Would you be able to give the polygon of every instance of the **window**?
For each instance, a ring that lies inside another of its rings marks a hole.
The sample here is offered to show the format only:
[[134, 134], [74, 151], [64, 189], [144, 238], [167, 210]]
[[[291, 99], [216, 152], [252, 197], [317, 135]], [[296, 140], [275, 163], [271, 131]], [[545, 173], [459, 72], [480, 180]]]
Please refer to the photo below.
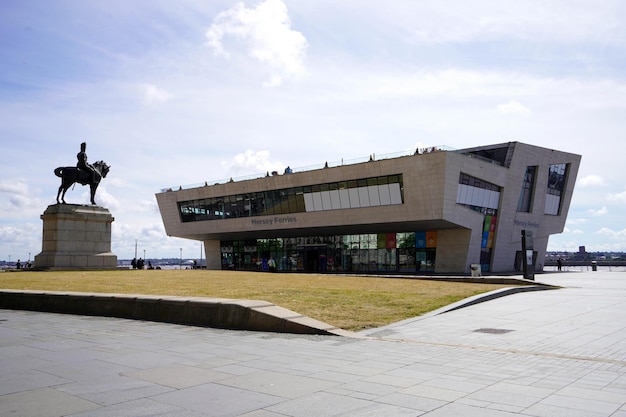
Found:
[[242, 194], [178, 202], [179, 213], [183, 222], [284, 214], [354, 208], [403, 204], [402, 195], [402, 174], [386, 176], [365, 178], [340, 182], [328, 183], [246, 194]]
[[480, 179], [461, 173], [459, 179], [459, 183], [457, 191], [457, 204], [473, 207], [494, 209], [498, 209], [500, 194], [500, 187], [496, 185]]
[[528, 166], [525, 173], [519, 198], [518, 203], [517, 212], [531, 212], [532, 206], [533, 195], [534, 193], [535, 179], [537, 167], [535, 166]]
[[559, 215], [561, 206], [562, 198], [564, 191], [568, 166], [567, 164], [555, 164], [553, 165], [549, 165], [548, 170], [548, 179], [545, 209], [545, 214], [554, 215]]

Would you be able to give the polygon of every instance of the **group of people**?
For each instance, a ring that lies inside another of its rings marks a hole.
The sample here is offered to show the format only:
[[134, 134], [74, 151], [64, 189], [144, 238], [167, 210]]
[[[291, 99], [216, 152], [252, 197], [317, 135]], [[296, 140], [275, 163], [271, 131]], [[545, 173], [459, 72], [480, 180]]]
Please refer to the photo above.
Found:
[[25, 265], [22, 265], [21, 261], [19, 258], [16, 263], [16, 269], [22, 269], [22, 267], [27, 268], [31, 268], [31, 263], [30, 259]]
[[[140, 258], [139, 259], [133, 258], [131, 262], [131, 265], [132, 269], [144, 269], [145, 263], [144, 259]], [[147, 269], [152, 270], [150, 269], [154, 269], [151, 263], [151, 261], [148, 261], [148, 265]]]

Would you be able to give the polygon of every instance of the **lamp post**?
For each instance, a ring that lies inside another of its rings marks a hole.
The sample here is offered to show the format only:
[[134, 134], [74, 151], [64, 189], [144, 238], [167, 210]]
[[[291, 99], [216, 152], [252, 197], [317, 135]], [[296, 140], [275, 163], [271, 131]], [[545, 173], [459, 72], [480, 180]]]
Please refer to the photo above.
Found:
[[179, 269], [183, 270], [182, 269], [182, 248], [180, 248], [180, 262]]

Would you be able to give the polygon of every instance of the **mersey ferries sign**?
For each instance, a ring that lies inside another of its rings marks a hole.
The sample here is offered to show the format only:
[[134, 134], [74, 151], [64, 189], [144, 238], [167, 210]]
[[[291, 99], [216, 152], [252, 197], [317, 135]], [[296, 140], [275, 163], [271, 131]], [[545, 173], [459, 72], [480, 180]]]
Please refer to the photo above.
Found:
[[297, 223], [297, 218], [294, 216], [282, 217], [277, 216], [273, 217], [260, 219], [251, 219], [251, 226], [270, 226], [275, 225], [273, 226], [292, 223]]

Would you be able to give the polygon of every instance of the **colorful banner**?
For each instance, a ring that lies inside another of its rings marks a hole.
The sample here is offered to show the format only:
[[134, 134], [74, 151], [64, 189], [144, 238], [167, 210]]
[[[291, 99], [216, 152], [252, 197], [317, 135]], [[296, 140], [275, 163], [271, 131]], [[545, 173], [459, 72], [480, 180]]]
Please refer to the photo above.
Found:
[[489, 232], [487, 231], [483, 231], [481, 242], [481, 248], [487, 248], [489, 237]]
[[486, 215], [484, 219], [483, 230], [484, 232], [488, 232], [490, 231], [491, 221], [492, 216], [490, 215]]
[[386, 238], [386, 249], [395, 249], [396, 247], [396, 233], [387, 233]]
[[495, 237], [496, 223], [497, 217], [495, 216], [491, 216], [490, 223], [489, 233], [487, 245], [487, 248], [493, 248], [494, 239]]
[[426, 232], [415, 232], [416, 244], [416, 248], [426, 248]]
[[433, 248], [437, 247], [437, 233], [436, 231], [432, 231], [430, 232], [426, 232], [426, 247], [429, 248]]

